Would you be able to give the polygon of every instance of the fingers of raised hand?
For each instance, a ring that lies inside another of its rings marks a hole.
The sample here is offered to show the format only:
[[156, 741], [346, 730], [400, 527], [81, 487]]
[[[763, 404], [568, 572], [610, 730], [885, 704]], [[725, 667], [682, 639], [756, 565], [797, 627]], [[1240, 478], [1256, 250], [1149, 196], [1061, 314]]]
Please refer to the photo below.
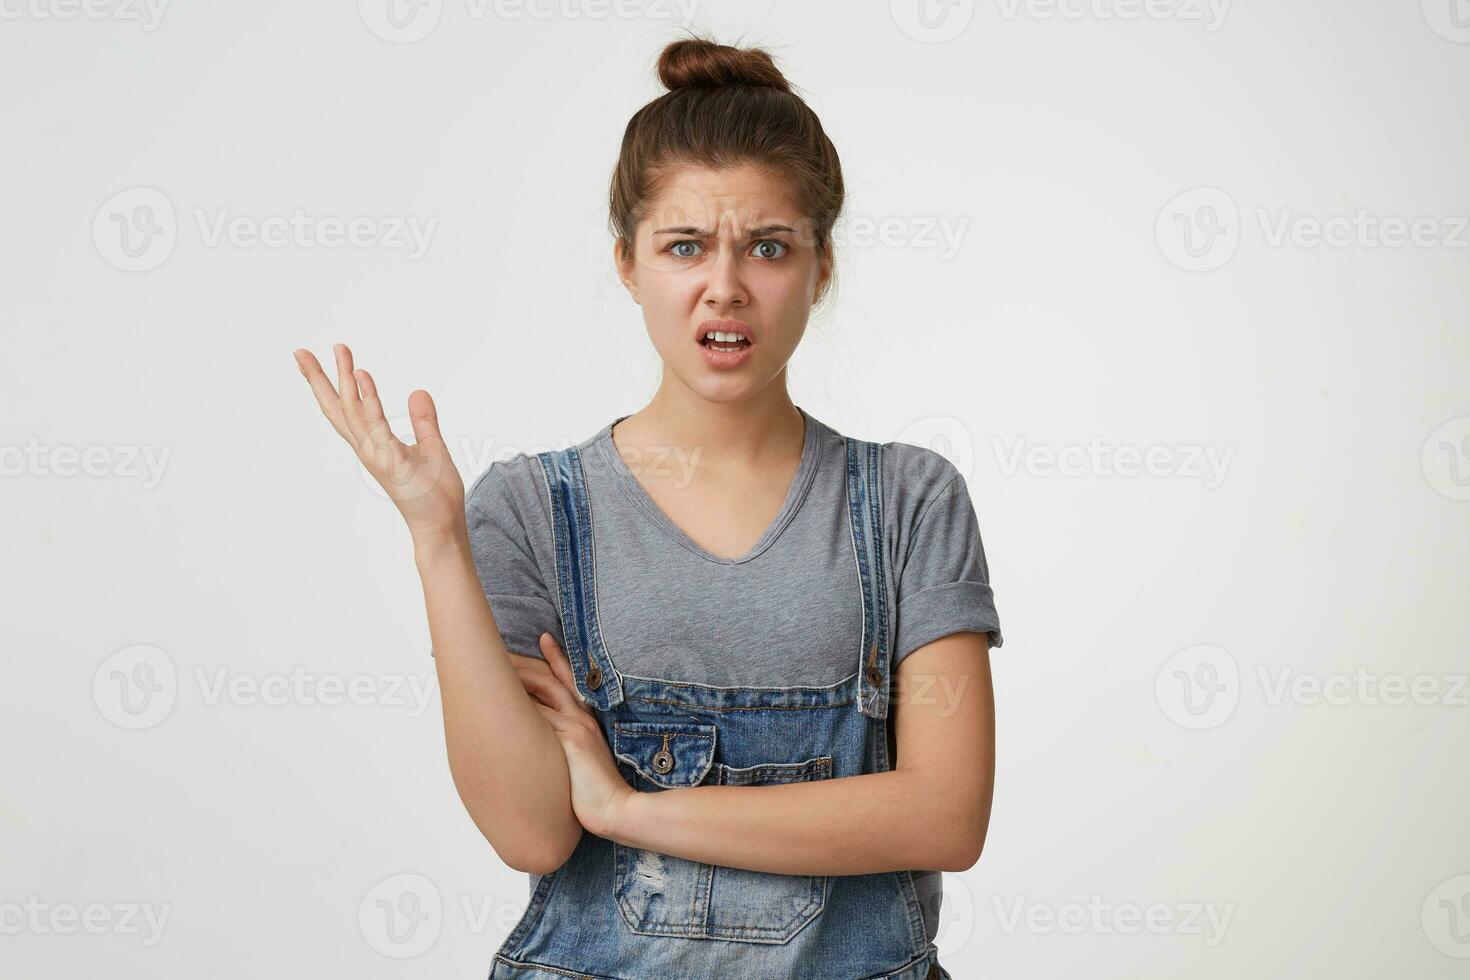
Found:
[[351, 430], [361, 439], [365, 430], [362, 405], [350, 349], [344, 344], [339, 343], [334, 346], [334, 354], [338, 375], [339, 394], [344, 415]]
[[385, 416], [375, 384], [368, 370], [359, 368], [354, 371], [355, 378], [362, 395], [361, 404], [365, 435], [373, 444], [385, 449], [393, 447], [398, 443]]
[[355, 446], [355, 442], [342, 410], [340, 399], [336, 390], [314, 355], [309, 350], [299, 349], [294, 354], [299, 369], [308, 382], [323, 414], [337, 432]]
[[323, 414], [339, 434], [351, 445], [371, 471], [386, 472], [392, 468], [404, 447], [391, 431], [372, 377], [366, 370], [352, 368], [351, 351], [339, 343], [334, 349], [341, 392], [334, 386], [312, 353], [302, 348], [293, 353], [301, 373], [307, 378]]
[[408, 404], [410, 419], [416, 444], [422, 444], [436, 440], [443, 441], [439, 430], [436, 407], [428, 392], [419, 389], [410, 393]]
[[370, 374], [366, 369], [356, 368], [353, 373], [356, 384], [361, 394], [362, 415], [365, 422], [370, 424], [374, 422], [385, 421], [381, 403], [373, 380]]

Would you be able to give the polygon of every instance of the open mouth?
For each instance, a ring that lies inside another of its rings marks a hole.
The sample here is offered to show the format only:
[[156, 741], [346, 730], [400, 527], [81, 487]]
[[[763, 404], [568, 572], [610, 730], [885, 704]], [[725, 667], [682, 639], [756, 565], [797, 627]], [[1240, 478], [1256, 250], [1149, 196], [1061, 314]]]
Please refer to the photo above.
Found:
[[742, 337], [732, 337], [728, 335], [720, 335], [713, 337], [707, 335], [700, 339], [699, 343], [709, 349], [719, 352], [728, 353], [742, 350], [750, 346], [750, 341]]

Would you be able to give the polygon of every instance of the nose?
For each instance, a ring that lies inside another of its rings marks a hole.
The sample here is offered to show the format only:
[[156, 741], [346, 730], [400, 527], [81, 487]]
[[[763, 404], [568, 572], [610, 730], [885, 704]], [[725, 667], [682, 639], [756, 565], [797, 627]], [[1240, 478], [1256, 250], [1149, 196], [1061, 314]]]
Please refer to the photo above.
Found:
[[713, 261], [708, 266], [709, 278], [706, 284], [705, 297], [706, 304], [717, 309], [743, 306], [748, 298], [743, 284], [740, 258], [736, 248], [726, 246], [720, 249]]

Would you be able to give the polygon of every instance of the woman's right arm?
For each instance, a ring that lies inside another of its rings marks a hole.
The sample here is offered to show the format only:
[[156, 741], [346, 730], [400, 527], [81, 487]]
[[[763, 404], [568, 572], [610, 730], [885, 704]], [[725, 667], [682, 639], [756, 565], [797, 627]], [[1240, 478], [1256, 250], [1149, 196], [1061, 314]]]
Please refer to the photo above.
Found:
[[517, 675], [497, 627], [474, 566], [463, 518], [456, 532], [414, 542], [414, 553], [422, 584], [441, 697], [450, 770], [460, 796], [471, 817], [504, 862], [518, 870], [543, 874], [560, 867], [578, 843], [583, 830], [572, 809], [566, 758], [554, 731], [536, 709]]
[[[421, 581], [442, 703], [449, 766], [455, 786], [471, 818], [503, 861], [519, 871], [543, 874], [561, 867], [584, 832], [571, 806], [569, 775], [565, 755], [555, 734], [524, 687], [502, 639], [473, 561], [466, 522], [463, 484], [439, 432], [431, 397], [419, 389], [408, 400], [416, 443], [406, 446], [391, 433], [369, 373], [353, 369], [350, 350], [339, 344], [334, 350], [341, 390], [340, 397], [310, 351], [300, 350], [294, 354], [326, 417], [392, 499], [408, 525]], [[546, 669], [545, 663], [525, 656], [528, 667]]]

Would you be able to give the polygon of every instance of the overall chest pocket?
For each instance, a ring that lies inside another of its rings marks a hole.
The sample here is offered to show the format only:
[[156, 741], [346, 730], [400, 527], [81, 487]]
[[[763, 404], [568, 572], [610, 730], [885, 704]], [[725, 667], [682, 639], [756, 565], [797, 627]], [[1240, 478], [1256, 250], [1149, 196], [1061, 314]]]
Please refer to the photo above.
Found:
[[[706, 864], [655, 852], [614, 843], [614, 898], [628, 927], [638, 934], [784, 944], [822, 912], [830, 886], [828, 876], [784, 875]], [[779, 762], [736, 768], [714, 762], [718, 730], [715, 724], [671, 721], [613, 722], [612, 750], [625, 779], [638, 791], [651, 792], [698, 785], [763, 785], [831, 778], [833, 761], [829, 755], [794, 763]]]

